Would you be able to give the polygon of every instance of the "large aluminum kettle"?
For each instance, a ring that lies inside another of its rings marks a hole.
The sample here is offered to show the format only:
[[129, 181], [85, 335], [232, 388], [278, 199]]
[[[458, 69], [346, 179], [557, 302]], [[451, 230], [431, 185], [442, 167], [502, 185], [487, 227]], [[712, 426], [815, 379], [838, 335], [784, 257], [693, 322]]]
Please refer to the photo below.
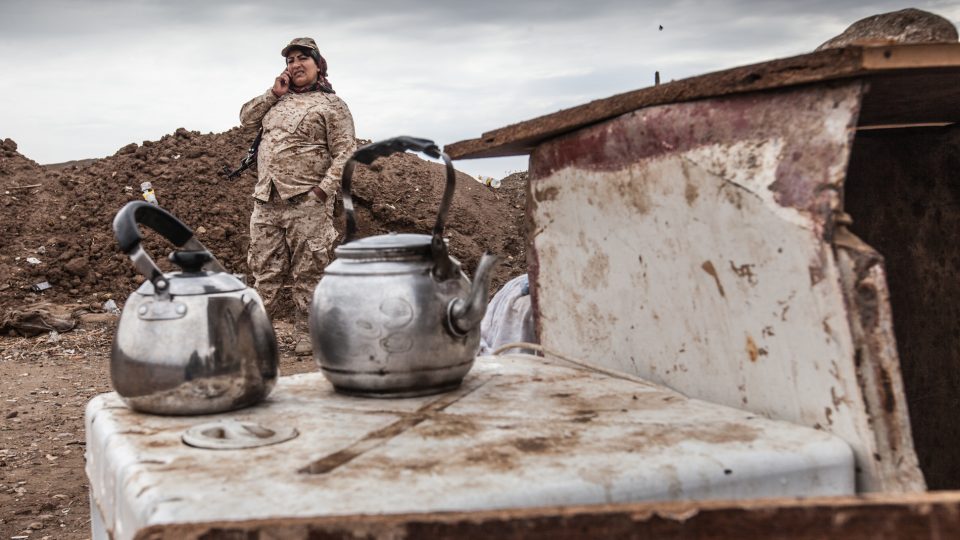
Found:
[[[278, 373], [278, 350], [276, 336], [259, 294], [227, 271], [183, 223], [165, 210], [141, 200], [123, 206], [113, 221], [114, 233], [122, 251], [130, 257], [138, 271], [149, 279], [128, 298], [122, 312], [111, 352], [111, 376], [114, 388], [130, 407], [140, 411], [161, 414], [200, 414], [227, 411], [260, 402], [273, 389]], [[149, 227], [181, 249], [170, 254], [170, 260], [181, 268], [180, 272], [163, 273], [142, 247], [138, 223]]]
[[[345, 165], [342, 182], [346, 227], [344, 242], [335, 250], [337, 259], [328, 266], [314, 293], [310, 314], [310, 333], [315, 358], [325, 376], [339, 392], [375, 397], [402, 397], [431, 394], [456, 388], [472, 366], [479, 347], [479, 327], [486, 308], [490, 276], [496, 257], [486, 253], [479, 263], [473, 285], [461, 270], [460, 262], [450, 256], [443, 236], [444, 224], [455, 190], [455, 173], [451, 159], [430, 140], [407, 137], [398, 137], [360, 147]], [[432, 235], [418, 234], [392, 234], [354, 239], [357, 230], [350, 188], [355, 163], [371, 164], [379, 157], [415, 149], [434, 158], [442, 158], [446, 165], [446, 186]]]

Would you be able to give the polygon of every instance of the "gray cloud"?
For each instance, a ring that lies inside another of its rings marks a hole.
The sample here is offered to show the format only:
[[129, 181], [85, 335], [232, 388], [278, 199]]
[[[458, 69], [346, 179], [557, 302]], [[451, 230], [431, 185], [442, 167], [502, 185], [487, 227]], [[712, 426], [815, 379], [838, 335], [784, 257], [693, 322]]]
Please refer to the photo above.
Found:
[[[410, 0], [406, 2], [327, 0], [270, 3], [246, 1], [130, 1], [2, 0], [0, 16], [0, 102], [17, 104], [0, 109], [0, 137], [14, 137], [25, 154], [44, 163], [107, 155], [129, 142], [156, 138], [178, 127], [218, 132], [236, 125], [240, 104], [267, 88], [282, 66], [279, 50], [292, 36], [315, 36], [329, 61], [332, 82], [353, 109], [360, 137], [377, 138], [403, 133], [431, 137], [443, 143], [479, 136], [482, 132], [584, 102], [652, 84], [654, 70], [668, 80], [809, 51], [861, 17], [905, 7], [893, 1], [862, 2], [815, 0], [806, 2], [729, 0], [709, 2], [644, 3], [608, 0], [554, 2], [542, 1]], [[495, 176], [526, 166], [524, 160], [479, 160], [460, 163], [469, 172]], [[960, 17], [960, 3], [934, 0], [914, 4], [957, 21]]]

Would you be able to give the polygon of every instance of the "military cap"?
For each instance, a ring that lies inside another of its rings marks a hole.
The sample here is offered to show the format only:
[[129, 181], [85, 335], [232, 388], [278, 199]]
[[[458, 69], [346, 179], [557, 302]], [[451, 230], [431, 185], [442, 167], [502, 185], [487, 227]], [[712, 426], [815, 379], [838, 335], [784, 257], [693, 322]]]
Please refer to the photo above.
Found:
[[304, 37], [293, 39], [289, 44], [282, 49], [281, 55], [285, 57], [289, 54], [290, 50], [294, 48], [301, 48], [310, 51], [317, 51], [319, 54], [319, 50], [315, 42], [312, 38]]

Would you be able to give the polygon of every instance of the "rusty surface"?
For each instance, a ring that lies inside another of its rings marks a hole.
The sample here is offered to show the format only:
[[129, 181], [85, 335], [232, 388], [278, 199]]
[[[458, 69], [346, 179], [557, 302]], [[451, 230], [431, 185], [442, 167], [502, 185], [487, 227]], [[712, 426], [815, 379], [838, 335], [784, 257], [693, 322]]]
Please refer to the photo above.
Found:
[[[880, 328], [880, 313], [888, 311], [882, 273], [855, 279], [856, 297], [843, 289], [832, 243], [863, 85], [856, 80], [647, 108], [544, 142], [532, 152], [529, 203], [534, 225], [532, 254], [539, 259], [531, 278], [538, 301], [536, 319], [542, 343], [558, 351], [650, 379], [690, 395], [838, 434], [855, 449], [859, 490], [908, 492], [925, 489], [911, 442], [892, 332]], [[857, 334], [849, 323], [851, 314], [867, 331]]]
[[[824, 163], [845, 162], [848, 149], [823, 134], [822, 125], [826, 107], [841, 96], [860, 96], [862, 82], [850, 81], [843, 83], [825, 84], [817, 88], [797, 89], [722, 98], [674, 106], [655, 107], [628, 113], [616, 119], [557, 138], [541, 145], [531, 154], [530, 187], [534, 208], [537, 201], [551, 195], [537, 185], [536, 180], [568, 167], [591, 170], [616, 171], [642, 160], [685, 152], [698, 147], [735, 141], [782, 141], [784, 145], [772, 190], [781, 205], [818, 214], [820, 222], [825, 225], [839, 201], [838, 192], [842, 177], [839, 170], [824, 175]], [[642, 210], [643, 202], [638, 200], [638, 210]], [[732, 174], [736, 171], [720, 171]]]
[[860, 132], [856, 138], [847, 177], [844, 206], [853, 219], [852, 231], [883, 254], [889, 284], [895, 332], [915, 445], [921, 468], [931, 489], [960, 489], [960, 390], [960, 271], [960, 129], [950, 127]]
[[[923, 118], [960, 120], [960, 111], [952, 106], [960, 97], [960, 89], [956, 84], [960, 75], [960, 44], [911, 44], [879, 47], [852, 47], [822, 51], [725, 70], [620, 94], [484, 133], [480, 138], [452, 143], [444, 150], [455, 159], [528, 154], [541, 143], [559, 135], [644, 107], [738, 94], [855, 77], [877, 80], [877, 90], [864, 118], [867, 123], [932, 121], [912, 118], [919, 113]], [[918, 74], [929, 77], [924, 85], [910, 78]], [[899, 77], [898, 72], [907, 73], [906, 79]]]
[[666, 503], [544, 508], [486, 512], [348, 516], [310, 519], [254, 520], [244, 522], [155, 526], [137, 535], [140, 540], [173, 540], [360, 539], [387, 538], [396, 540], [449, 538], [470, 539], [556, 539], [605, 538], [702, 540], [751, 538], [806, 539], [841, 538], [853, 540], [895, 539], [930, 540], [960, 537], [960, 492], [942, 492], [908, 496], [881, 496], [795, 500], [781, 499], [744, 502], [686, 503]]
[[[884, 472], [880, 476], [887, 484], [878, 487], [887, 492], [897, 485], [924, 484], [915, 451], [902, 451], [913, 447], [909, 415], [894, 334], [889, 289], [882, 257], [875, 249], [854, 235], [843, 224], [837, 227], [834, 241], [840, 274], [848, 309], [848, 321], [854, 338], [856, 371], [865, 408], [873, 421], [872, 426], [876, 433], [877, 454], [875, 466]], [[883, 459], [884, 456], [898, 456], [898, 460]]]

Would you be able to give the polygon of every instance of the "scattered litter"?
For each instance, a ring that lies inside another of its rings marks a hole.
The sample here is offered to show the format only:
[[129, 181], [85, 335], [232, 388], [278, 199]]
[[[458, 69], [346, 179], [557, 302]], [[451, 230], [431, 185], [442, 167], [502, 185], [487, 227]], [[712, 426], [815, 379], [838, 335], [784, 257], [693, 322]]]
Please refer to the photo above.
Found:
[[501, 186], [501, 182], [498, 178], [482, 176], [478, 175], [477, 180], [484, 185], [488, 187], [494, 188], [498, 188]]
[[76, 324], [74, 313], [83, 311], [83, 305], [58, 305], [47, 303], [38, 303], [9, 310], [5, 312], [0, 312], [0, 335], [13, 331], [18, 334], [28, 337], [52, 331], [62, 333], [72, 330]]
[[143, 182], [140, 186], [143, 198], [149, 203], [155, 205], [159, 205], [158, 201], [155, 195], [155, 191], [153, 187], [151, 182], [147, 181], [148, 182]]
[[36, 292], [42, 292], [53, 287], [48, 281], [44, 281], [35, 284], [31, 286], [31, 291]]
[[33, 265], [41, 264], [40, 260], [34, 257], [28, 257], [25, 261]]
[[61, 337], [59, 333], [55, 330], [51, 330], [49, 334], [48, 333], [47, 342], [50, 343], [57, 343], [61, 341]]
[[116, 303], [112, 298], [103, 303], [103, 310], [108, 313], [117, 314], [121, 313]]

